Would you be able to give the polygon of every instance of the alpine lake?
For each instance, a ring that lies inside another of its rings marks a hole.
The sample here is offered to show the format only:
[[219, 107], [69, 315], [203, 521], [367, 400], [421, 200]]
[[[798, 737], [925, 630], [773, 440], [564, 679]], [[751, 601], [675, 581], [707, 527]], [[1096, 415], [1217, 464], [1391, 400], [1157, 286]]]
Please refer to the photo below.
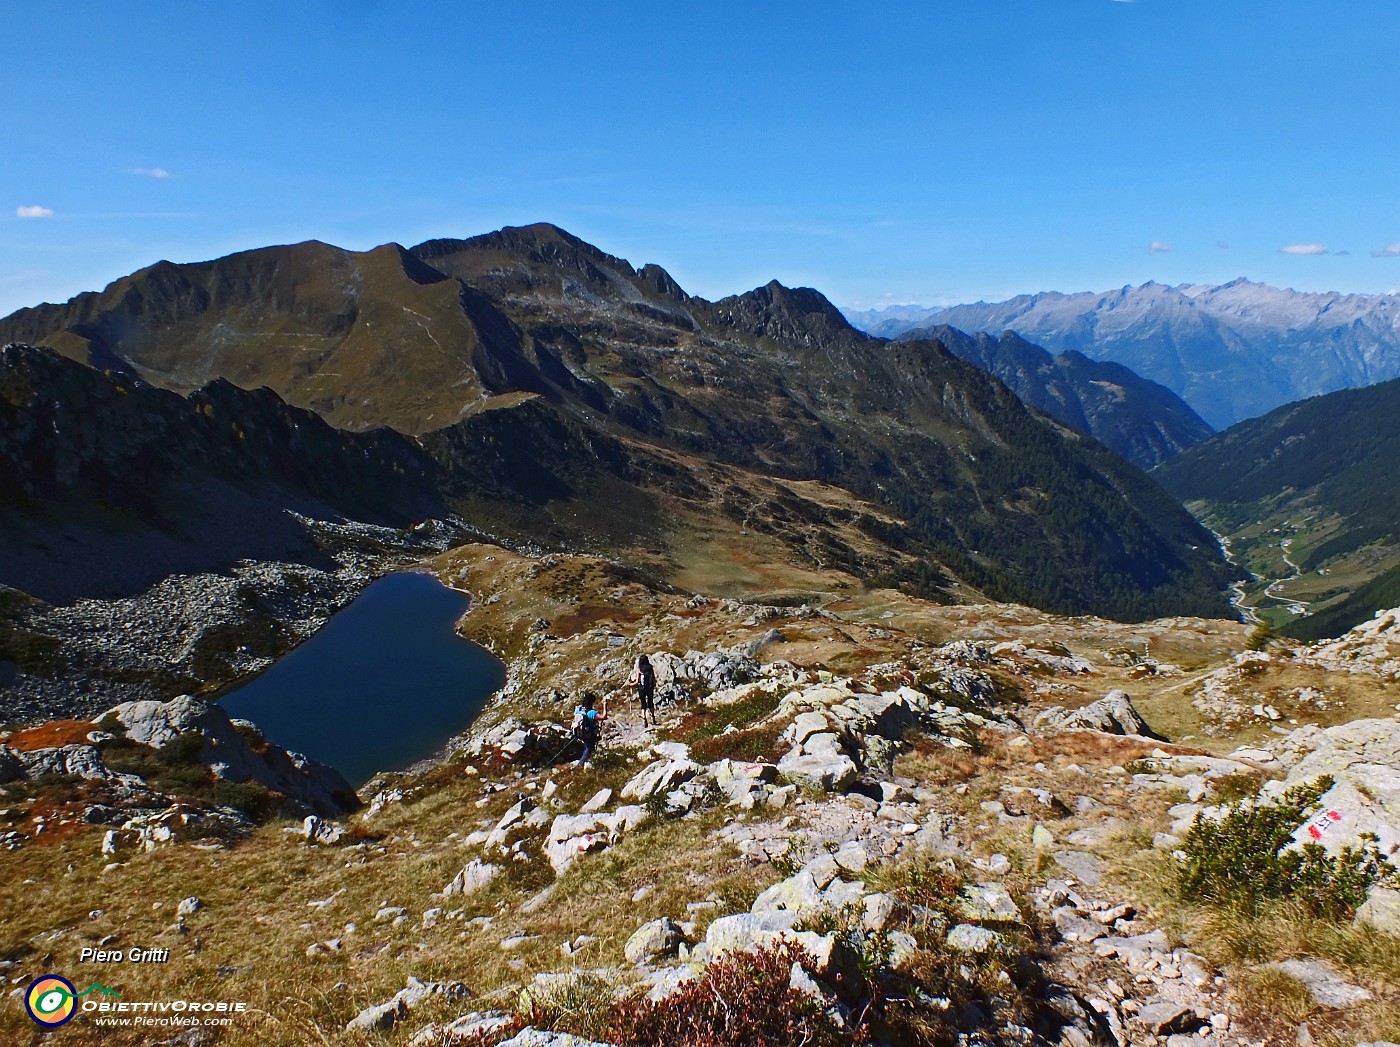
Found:
[[227, 692], [220, 701], [229, 716], [252, 721], [273, 743], [335, 767], [357, 788], [379, 771], [400, 770], [428, 756], [469, 725], [505, 680], [505, 666], [488, 651], [456, 635], [454, 624], [469, 607], [469, 599], [424, 573], [404, 572], [381, 577], [309, 639], [259, 675]]

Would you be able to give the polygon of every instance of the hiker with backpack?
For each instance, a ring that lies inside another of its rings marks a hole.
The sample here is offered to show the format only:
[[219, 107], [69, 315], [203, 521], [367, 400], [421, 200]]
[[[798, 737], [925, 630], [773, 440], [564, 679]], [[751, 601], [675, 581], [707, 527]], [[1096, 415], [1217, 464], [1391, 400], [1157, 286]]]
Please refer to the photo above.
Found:
[[601, 730], [601, 722], [607, 718], [607, 697], [603, 698], [601, 711], [595, 708], [596, 696], [591, 692], [586, 692], [581, 700], [581, 704], [575, 708], [572, 728], [574, 736], [580, 743], [583, 751], [577, 763], [580, 768], [587, 767], [600, 736]]
[[643, 714], [644, 726], [650, 717], [650, 726], [658, 726], [655, 710], [655, 691], [656, 683], [655, 670], [646, 654], [639, 654], [636, 659], [633, 671], [628, 681], [628, 685], [635, 685]]

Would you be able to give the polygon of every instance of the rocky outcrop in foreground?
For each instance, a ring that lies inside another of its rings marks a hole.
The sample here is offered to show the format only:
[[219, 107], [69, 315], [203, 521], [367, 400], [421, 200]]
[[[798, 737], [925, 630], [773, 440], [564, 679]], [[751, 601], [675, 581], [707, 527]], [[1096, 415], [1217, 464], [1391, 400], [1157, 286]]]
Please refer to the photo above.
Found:
[[15, 830], [4, 835], [4, 846], [15, 850], [48, 831], [82, 823], [109, 826], [101, 850], [113, 856], [185, 840], [217, 839], [245, 834], [255, 823], [276, 815], [308, 818], [305, 831], [310, 842], [336, 842], [341, 831], [319, 820], [347, 813], [361, 806], [353, 788], [337, 770], [269, 743], [250, 722], [230, 719], [219, 705], [184, 695], [169, 702], [143, 701], [120, 704], [89, 723], [61, 721], [0, 739], [0, 784], [33, 785], [66, 781], [72, 800], [60, 814], [38, 819], [27, 834]]

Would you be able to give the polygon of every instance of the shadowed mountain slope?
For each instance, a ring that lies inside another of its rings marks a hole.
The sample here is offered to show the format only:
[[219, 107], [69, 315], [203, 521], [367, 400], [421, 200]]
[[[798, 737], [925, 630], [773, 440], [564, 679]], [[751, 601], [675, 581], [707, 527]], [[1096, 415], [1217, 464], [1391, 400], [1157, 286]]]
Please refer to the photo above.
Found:
[[995, 338], [981, 331], [973, 336], [943, 324], [903, 334], [900, 339], [935, 338], [956, 355], [999, 377], [1027, 404], [1081, 432], [1089, 434], [1140, 468], [1150, 469], [1183, 450], [1211, 437], [1212, 430], [1188, 405], [1168, 389], [1115, 363], [1094, 361], [1073, 350], [1056, 356], [1008, 331]]
[[443, 512], [433, 459], [403, 437], [389, 430], [353, 434], [335, 430], [314, 413], [289, 407], [268, 389], [245, 391], [220, 378], [187, 398], [127, 376], [104, 374], [40, 349], [12, 344], [0, 349], [0, 476], [0, 583], [49, 601], [129, 595], [172, 573], [220, 572], [239, 560], [291, 560], [316, 565], [328, 562], [299, 516], [401, 527]]

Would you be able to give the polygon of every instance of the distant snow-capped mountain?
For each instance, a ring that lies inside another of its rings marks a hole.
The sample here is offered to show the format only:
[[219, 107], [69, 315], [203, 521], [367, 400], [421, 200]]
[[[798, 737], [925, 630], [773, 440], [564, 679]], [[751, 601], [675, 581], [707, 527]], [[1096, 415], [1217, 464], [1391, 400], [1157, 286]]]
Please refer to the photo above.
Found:
[[884, 310], [846, 311], [852, 324], [880, 337], [896, 337], [912, 329], [938, 324], [997, 334], [1008, 329], [1056, 353], [1076, 350], [1095, 360], [1112, 360], [1172, 389], [1218, 430], [1292, 401], [1345, 388], [1362, 387], [1400, 376], [1400, 296], [1299, 292], [1240, 279], [1218, 286], [1145, 284], [1114, 291], [1023, 295], [998, 304], [982, 302], [941, 308], [895, 306]]

